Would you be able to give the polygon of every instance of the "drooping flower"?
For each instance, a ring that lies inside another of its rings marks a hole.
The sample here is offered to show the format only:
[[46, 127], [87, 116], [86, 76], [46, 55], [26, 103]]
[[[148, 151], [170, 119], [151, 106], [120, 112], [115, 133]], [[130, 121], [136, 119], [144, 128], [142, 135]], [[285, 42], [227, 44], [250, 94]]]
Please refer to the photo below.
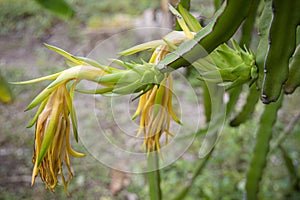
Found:
[[[145, 146], [147, 154], [148, 153], [156, 150], [160, 153], [161, 146], [159, 141], [162, 135], [165, 134], [166, 144], [168, 143], [168, 137], [173, 136], [170, 130], [171, 117], [177, 123], [181, 124], [180, 120], [176, 115], [173, 109], [172, 101], [173, 95], [173, 79], [171, 73], [166, 73], [163, 80], [157, 84], [154, 85], [151, 89], [140, 96], [139, 101], [138, 107], [132, 119], [134, 119], [140, 116], [140, 127], [137, 136], [140, 136], [143, 132], [144, 138], [143, 146]], [[189, 39], [184, 32], [178, 31], [173, 31], [164, 37], [163, 40], [149, 42], [141, 45], [136, 46], [122, 52], [120, 53], [123, 55], [129, 55], [146, 49], [156, 47], [149, 61], [149, 63], [156, 65], [169, 53], [173, 51], [176, 47], [176, 46]], [[194, 34], [190, 32], [192, 36]]]
[[[75, 111], [73, 107], [73, 97], [76, 86], [83, 79], [91, 81], [98, 82], [100, 78], [107, 74], [111, 73], [111, 69], [102, 66], [91, 60], [74, 56], [54, 46], [46, 45], [50, 49], [55, 51], [67, 58], [69, 63], [72, 67], [54, 74], [32, 80], [20, 82], [16, 82], [13, 84], [29, 84], [47, 80], [53, 80], [45, 89], [36, 96], [26, 109], [29, 110], [39, 105], [40, 105], [33, 119], [29, 124], [28, 128], [36, 124], [35, 134], [34, 151], [32, 161], [34, 165], [32, 175], [31, 185], [33, 185], [37, 176], [40, 175], [42, 181], [44, 182], [47, 189], [54, 191], [55, 187], [60, 183], [59, 176], [67, 194], [69, 194], [68, 188], [68, 184], [73, 175], [71, 168], [70, 155], [77, 157], [81, 157], [85, 154], [79, 153], [72, 149], [70, 142], [70, 138], [71, 126], [76, 141], [78, 141], [77, 127], [77, 123]], [[107, 88], [114, 84], [108, 83]], [[110, 88], [105, 91], [110, 91], [114, 88]], [[63, 169], [67, 169], [67, 174]], [[91, 65], [92, 62], [96, 67]]]
[[179, 119], [176, 115], [174, 111], [172, 106], [173, 86], [172, 79], [171, 75], [166, 75], [162, 82], [158, 85], [156, 85], [150, 90], [141, 96], [140, 98], [138, 107], [133, 117], [133, 119], [140, 115], [140, 127], [137, 136], [139, 136], [142, 132], [144, 135], [144, 139], [143, 146], [145, 146], [147, 152], [154, 151], [156, 150], [160, 153], [161, 146], [159, 140], [162, 135], [165, 134], [166, 144], [168, 143], [168, 137], [173, 136], [170, 130], [170, 126], [171, 116], [173, 120], [180, 124], [181, 123]]
[[[31, 184], [33, 185], [38, 174], [39, 174], [47, 189], [54, 191], [54, 189], [59, 182], [58, 178], [59, 173], [67, 195], [69, 194], [67, 186], [70, 179], [74, 176], [71, 170], [70, 155], [77, 157], [81, 157], [85, 155], [73, 150], [70, 144], [70, 130], [71, 122], [69, 114], [72, 109], [72, 101], [68, 90], [65, 84], [62, 84], [53, 91], [49, 97], [44, 100], [40, 107], [42, 110], [38, 116], [36, 123], [35, 138], [34, 153], [32, 161], [34, 165]], [[63, 171], [63, 165], [65, 165], [68, 170], [68, 177], [66, 178]]]

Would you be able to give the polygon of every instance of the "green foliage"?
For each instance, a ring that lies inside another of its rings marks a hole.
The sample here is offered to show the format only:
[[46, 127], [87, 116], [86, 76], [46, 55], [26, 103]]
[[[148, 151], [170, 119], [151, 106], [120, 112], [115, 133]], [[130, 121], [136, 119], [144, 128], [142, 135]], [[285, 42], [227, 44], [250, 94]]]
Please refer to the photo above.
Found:
[[266, 0], [264, 3], [262, 14], [261, 14], [258, 26], [258, 30], [260, 34], [260, 38], [256, 53], [256, 63], [258, 67], [258, 74], [259, 72], [258, 80], [257, 84], [260, 89], [262, 86], [264, 75], [264, 66], [265, 58], [267, 54], [268, 44], [268, 39], [270, 24], [272, 17], [271, 0]]
[[270, 142], [272, 135], [273, 130], [272, 130], [277, 118], [277, 113], [281, 106], [283, 96], [279, 101], [273, 104], [263, 106], [266, 107], [265, 108], [260, 119], [260, 124], [257, 131], [256, 144], [253, 151], [253, 155], [247, 175], [246, 189], [247, 199], [257, 199], [259, 190], [259, 183], [262, 176], [263, 170], [267, 162], [267, 155], [269, 150]]
[[300, 63], [300, 45], [298, 45], [292, 58], [291, 57], [290, 66], [290, 73], [287, 81], [284, 87], [284, 90], [286, 94], [290, 94], [294, 92], [297, 87], [300, 86], [300, 78], [299, 80], [300, 74], [300, 67], [299, 69]]
[[250, 9], [250, 13], [246, 19], [245, 20], [242, 26], [242, 33], [240, 41], [240, 45], [243, 46], [249, 47], [251, 41], [252, 35], [253, 34], [252, 31], [255, 25], [255, 20], [257, 15], [257, 11], [260, 1], [261, 0], [255, 0], [254, 2], [253, 0], [252, 6]]
[[[300, 16], [299, 11], [300, 5], [300, 1], [286, 0], [287, 1], [276, 0], [272, 0], [272, 19], [270, 27], [269, 36], [267, 55], [265, 60], [264, 73], [265, 73], [264, 78], [262, 94], [262, 100], [266, 103], [274, 102], [278, 99], [281, 92], [282, 87], [288, 78], [289, 72], [289, 61], [291, 56], [292, 56], [296, 46], [296, 29], [300, 21]], [[281, 50], [284, 46], [284, 51]], [[286, 38], [290, 38], [287, 41]], [[289, 23], [285, 22], [289, 21]]]
[[69, 18], [73, 16], [75, 12], [71, 6], [66, 2], [63, 0], [50, 0], [52, 1], [46, 0], [35, 0], [36, 2], [45, 8], [54, 13], [60, 16], [65, 18]]

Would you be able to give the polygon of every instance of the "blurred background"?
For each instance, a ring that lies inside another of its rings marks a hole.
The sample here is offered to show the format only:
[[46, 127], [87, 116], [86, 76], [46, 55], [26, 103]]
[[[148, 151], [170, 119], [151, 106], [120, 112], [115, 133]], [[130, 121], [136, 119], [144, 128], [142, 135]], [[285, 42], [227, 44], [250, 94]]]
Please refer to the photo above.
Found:
[[[44, 9], [33, 0], [0, 0], [0, 74], [8, 81], [15, 81], [26, 80], [47, 75], [65, 68], [62, 57], [51, 52], [42, 45], [46, 43], [63, 48], [72, 54], [84, 56], [94, 48], [97, 43], [121, 31], [138, 27], [172, 27], [173, 22], [165, 13], [163, 1], [155, 0], [124, 0], [120, 1], [100, 0], [67, 0], [76, 12], [72, 19], [63, 19]], [[10, 85], [13, 97], [13, 102], [0, 104], [0, 199], [66, 199], [66, 195], [62, 186], [55, 188], [55, 194], [45, 189], [43, 184], [38, 177], [34, 187], [30, 186], [32, 166], [31, 158], [33, 150], [34, 128], [25, 128], [35, 113], [23, 111], [31, 101], [48, 83], [43, 82], [39, 84], [25, 85]], [[257, 121], [261, 112], [261, 103], [256, 108], [253, 118], [246, 123], [236, 128], [226, 126], [213, 154], [185, 199], [243, 199], [245, 179], [254, 142]], [[71, 159], [72, 167], [75, 175], [69, 186], [72, 199], [98, 199], [102, 200], [117, 199], [148, 199], [147, 175], [141, 174], [128, 174], [107, 168], [91, 156], [80, 143], [72, 145], [78, 150], [88, 155], [79, 159]], [[198, 150], [202, 138], [196, 138], [195, 142], [178, 161], [163, 169], [161, 174], [163, 194], [166, 199], [171, 199], [191, 178], [198, 161]], [[261, 186], [261, 198], [266, 199], [283, 199], [291, 192], [289, 174], [279, 151], [275, 151], [270, 155]], [[282, 132], [289, 122], [297, 113], [299, 106], [299, 91], [292, 97], [287, 97], [289, 104], [285, 103], [280, 113], [278, 122], [275, 126], [274, 135]], [[208, 21], [214, 12], [213, 0], [191, 0], [191, 10], [200, 20]], [[293, 131], [287, 139], [284, 144], [289, 154], [299, 167], [300, 133], [300, 128], [297, 124]], [[245, 92], [238, 102], [237, 111], [242, 106], [246, 96]], [[254, 36], [252, 47], [257, 45], [257, 40]], [[197, 81], [191, 80], [192, 84], [197, 85]]]

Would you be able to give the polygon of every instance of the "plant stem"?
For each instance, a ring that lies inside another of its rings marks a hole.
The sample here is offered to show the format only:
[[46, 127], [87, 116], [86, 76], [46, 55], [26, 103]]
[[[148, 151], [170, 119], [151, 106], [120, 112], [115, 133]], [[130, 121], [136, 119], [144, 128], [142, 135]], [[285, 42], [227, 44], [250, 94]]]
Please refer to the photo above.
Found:
[[149, 189], [150, 199], [153, 200], [161, 200], [162, 198], [161, 190], [160, 185], [160, 180], [159, 161], [159, 156], [156, 154], [159, 154], [155, 151], [151, 152], [150, 152], [147, 159], [148, 159], [148, 168], [149, 172], [148, 173]]

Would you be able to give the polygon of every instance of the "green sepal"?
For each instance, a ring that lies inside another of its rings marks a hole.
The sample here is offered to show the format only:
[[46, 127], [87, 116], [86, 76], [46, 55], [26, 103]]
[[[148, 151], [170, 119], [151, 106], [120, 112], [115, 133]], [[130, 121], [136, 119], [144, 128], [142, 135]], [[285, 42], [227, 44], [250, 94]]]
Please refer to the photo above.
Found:
[[154, 40], [152, 41], [140, 44], [123, 51], [119, 52], [120, 55], [125, 56], [131, 55], [136, 53], [142, 51], [150, 49], [154, 49], [158, 47], [160, 45], [164, 44], [164, 41], [162, 40]]
[[45, 88], [42, 92], [37, 95], [27, 107], [25, 110], [26, 111], [30, 110], [38, 105], [48, 97], [49, 97], [49, 96], [56, 88], [57, 87], [47, 88], [49, 87]]
[[44, 43], [45, 46], [49, 49], [61, 55], [71, 61], [78, 65], [84, 65], [84, 62], [83, 62], [71, 54], [60, 48]]
[[169, 5], [169, 9], [172, 14], [174, 14], [181, 28], [184, 32], [187, 38], [194, 38], [194, 36], [190, 31], [184, 19], [178, 11], [170, 4]]
[[85, 63], [95, 67], [99, 68], [104, 71], [108, 73], [112, 73], [113, 72], [112, 68], [108, 66], [104, 66], [95, 60], [90, 58], [84, 57], [75, 56], [73, 57]]
[[49, 88], [55, 87], [60, 84], [67, 81], [74, 79], [80, 80], [81, 79], [97, 82], [98, 79], [103, 75], [103, 71], [98, 68], [91, 66], [86, 66], [80, 65], [75, 67], [74, 67], [64, 70], [57, 78], [57, 79], [52, 82], [48, 87]]
[[86, 94], [102, 94], [111, 93], [114, 89], [114, 87], [104, 87], [106, 88], [95, 89], [97, 90], [92, 90], [76, 89], [77, 93], [78, 92]]
[[139, 82], [141, 81], [137, 80], [136, 81], [128, 84], [124, 84], [118, 85], [118, 83], [112, 91], [112, 93], [117, 94], [123, 94], [123, 95], [135, 93], [139, 91], [139, 87], [140, 89], [143, 85]]
[[50, 75], [42, 77], [39, 78], [26, 81], [14, 82], [8, 82], [11, 84], [30, 84], [39, 82], [47, 80], [53, 80], [57, 78], [61, 73], [62, 72], [60, 72]]
[[71, 118], [73, 130], [74, 137], [76, 141], [77, 143], [78, 141], [78, 132], [77, 119], [76, 114], [72, 101], [72, 99], [68, 91], [67, 92], [67, 88], [65, 88], [65, 97], [69, 113]]
[[176, 50], [177, 48], [177, 46], [171, 42], [166, 39], [163, 38], [163, 40], [168, 46], [170, 48], [173, 50]]
[[188, 26], [193, 32], [197, 32], [201, 30], [202, 28], [202, 27], [196, 18], [181, 5], [181, 4], [182, 3], [178, 4], [178, 9], [181, 15]]
[[34, 117], [31, 121], [27, 126], [27, 128], [29, 128], [33, 126], [37, 120], [41, 112], [42, 112], [46, 105], [48, 101], [48, 96], [41, 104], [38, 109]]

